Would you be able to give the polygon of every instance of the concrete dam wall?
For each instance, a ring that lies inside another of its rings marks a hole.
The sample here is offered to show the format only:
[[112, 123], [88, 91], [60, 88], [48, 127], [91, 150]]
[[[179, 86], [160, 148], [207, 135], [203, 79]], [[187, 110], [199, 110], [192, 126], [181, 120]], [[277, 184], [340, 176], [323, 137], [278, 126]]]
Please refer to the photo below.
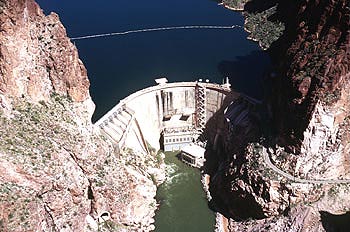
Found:
[[152, 147], [158, 150], [163, 143], [163, 150], [178, 150], [184, 145], [188, 144], [196, 139], [202, 131], [209, 118], [221, 107], [224, 100], [227, 95], [232, 94], [228, 83], [221, 85], [212, 83], [194, 82], [185, 82], [167, 83], [167, 79], [163, 79], [158, 85], [143, 89], [132, 94], [122, 100], [99, 120], [95, 124], [106, 137], [111, 140], [121, 148], [128, 147], [138, 152], [149, 153], [149, 148]]

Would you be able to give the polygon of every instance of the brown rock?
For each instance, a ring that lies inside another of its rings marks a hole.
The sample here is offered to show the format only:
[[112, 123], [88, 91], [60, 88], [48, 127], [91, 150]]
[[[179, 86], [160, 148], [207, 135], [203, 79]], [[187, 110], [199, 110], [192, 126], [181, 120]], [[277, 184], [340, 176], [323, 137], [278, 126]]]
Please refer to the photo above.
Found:
[[34, 101], [47, 100], [52, 92], [70, 96], [74, 102], [81, 102], [89, 98], [89, 83], [86, 70], [78, 56], [77, 50], [67, 37], [65, 29], [59, 20], [58, 15], [52, 13], [46, 17], [34, 0], [11, 0], [6, 2], [0, 17], [0, 91], [7, 95], [20, 97], [23, 96], [27, 97]]
[[[282, 67], [280, 70], [281, 76], [276, 83], [276, 88], [281, 89], [279, 97], [271, 96], [275, 116], [274, 121], [281, 137], [286, 136], [288, 137], [280, 140], [289, 141], [294, 145], [303, 139], [303, 133], [307, 126], [316, 103], [318, 99], [324, 100], [328, 95], [341, 91], [342, 87], [348, 81], [346, 78], [350, 71], [350, 11], [347, 0], [323, 0], [317, 1], [303, 0], [293, 2], [281, 1], [279, 8], [280, 13], [287, 26], [284, 36], [274, 44], [271, 51], [277, 62]], [[297, 77], [303, 76], [304, 80], [300, 81]], [[289, 135], [294, 134], [294, 141]]]
[[34, 0], [0, 0], [0, 154], [0, 231], [103, 231], [120, 228], [123, 223], [122, 231], [151, 231], [156, 203], [155, 196], [156, 188], [149, 174], [144, 171], [152, 165], [148, 162], [153, 158], [153, 169], [157, 163], [155, 157], [147, 159], [147, 165], [143, 154], [125, 154], [124, 156], [137, 162], [139, 168], [127, 167], [113, 145], [107, 142], [95, 131], [90, 119], [93, 111], [93, 104], [88, 92], [89, 84], [85, 67], [79, 59], [77, 50], [67, 37], [65, 29], [55, 13], [45, 16]]
[[311, 78], [309, 77], [307, 77], [303, 79], [299, 85], [298, 90], [301, 93], [302, 97], [302, 98], [306, 96], [309, 90], [311, 83]]
[[[325, 184], [296, 183], [295, 176], [304, 179], [329, 180], [350, 179], [349, 155], [350, 97], [350, 9], [348, 0], [310, 0], [286, 1], [280, 0], [277, 12], [286, 24], [285, 34], [273, 45], [271, 52], [279, 69], [280, 77], [272, 80], [273, 84], [270, 98], [273, 114], [272, 122], [277, 130], [277, 136], [272, 135], [264, 145], [256, 141], [250, 144], [239, 138], [243, 134], [234, 132], [224, 134], [219, 146], [216, 150], [208, 151], [213, 167], [207, 168], [211, 177], [210, 192], [219, 212], [230, 218], [228, 227], [230, 231], [326, 231], [319, 211], [325, 211], [335, 214], [344, 214], [349, 208], [349, 184]], [[261, 151], [264, 146], [269, 146], [272, 163], [293, 177], [287, 180], [271, 169], [264, 167], [266, 163], [261, 157]], [[209, 141], [215, 136], [209, 136]]]

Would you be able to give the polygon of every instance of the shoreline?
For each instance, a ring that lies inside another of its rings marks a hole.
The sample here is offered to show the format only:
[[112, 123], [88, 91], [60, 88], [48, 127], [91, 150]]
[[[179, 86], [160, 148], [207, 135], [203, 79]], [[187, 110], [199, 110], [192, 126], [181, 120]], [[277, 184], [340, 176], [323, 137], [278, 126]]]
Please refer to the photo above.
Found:
[[242, 11], [240, 12], [244, 11], [244, 6], [242, 7], [233, 7], [223, 3], [223, 2], [217, 4], [221, 6], [222, 6], [230, 10], [237, 11]]
[[244, 20], [244, 24], [243, 28], [245, 32], [246, 31], [249, 35], [248, 34], [247, 39], [255, 42], [258, 43], [259, 47], [264, 51], [266, 51], [268, 48], [263, 47], [261, 43], [258, 39], [254, 38], [251, 36], [252, 32], [253, 31], [248, 30], [246, 27], [246, 25], [248, 21], [248, 20], [243, 14]]
[[244, 10], [244, 8], [240, 8], [232, 7], [228, 5], [222, 3], [221, 5], [222, 5], [226, 8], [230, 10], [231, 10], [239, 12], [243, 12]]
[[[214, 231], [217, 232], [229, 232], [228, 227], [228, 219], [218, 212], [213, 211], [215, 214], [215, 227]], [[212, 197], [209, 190], [210, 179], [210, 175], [206, 174], [201, 174], [201, 179], [202, 187], [206, 195], [208, 203], [212, 200]]]
[[246, 28], [247, 20], [249, 20], [245, 17], [244, 12], [244, 6], [239, 8], [235, 7], [232, 7], [222, 2], [217, 5], [220, 5], [228, 9], [233, 11], [240, 12], [242, 15], [244, 19], [243, 29], [249, 34], [247, 37], [247, 39], [252, 41], [258, 43], [259, 47], [264, 51], [266, 51], [268, 48], [263, 47], [260, 41], [252, 37], [251, 36], [252, 32]]

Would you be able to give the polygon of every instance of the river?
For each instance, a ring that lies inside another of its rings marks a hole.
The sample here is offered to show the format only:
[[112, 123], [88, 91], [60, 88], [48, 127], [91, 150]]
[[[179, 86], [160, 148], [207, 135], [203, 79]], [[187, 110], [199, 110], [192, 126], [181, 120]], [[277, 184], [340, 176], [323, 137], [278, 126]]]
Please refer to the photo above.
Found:
[[215, 220], [214, 213], [208, 209], [207, 200], [204, 192], [200, 183], [200, 173], [199, 169], [195, 169], [181, 162], [176, 156], [176, 152], [167, 152], [165, 158], [168, 179], [159, 188], [157, 192], [157, 199], [160, 204], [159, 210], [156, 214], [155, 220], [156, 232], [210, 232], [214, 231]]
[[[75, 41], [80, 57], [87, 68], [91, 84], [90, 93], [96, 105], [96, 110], [92, 120], [95, 121], [122, 99], [131, 93], [154, 84], [154, 78], [167, 77], [170, 82], [181, 81], [192, 81], [200, 78], [208, 79], [212, 82], [220, 83], [224, 77], [228, 76], [234, 89], [258, 98], [262, 96], [261, 78], [269, 62], [268, 56], [262, 52], [256, 43], [246, 39], [247, 33], [239, 28], [221, 30], [203, 29], [163, 31], [130, 34], [121, 36]], [[138, 29], [174, 26], [199, 25], [207, 25], [228, 26], [238, 24], [243, 26], [243, 18], [241, 14], [227, 9], [211, 0], [145, 0], [105, 0], [101, 1], [85, 0], [37, 0], [47, 14], [53, 11], [59, 14], [69, 37], [74, 37], [94, 34], [118, 32]], [[180, 162], [172, 155], [167, 154], [167, 160], [170, 178], [159, 188], [157, 197], [161, 205], [156, 216], [156, 231], [161, 232], [179, 231], [183, 232], [204, 231], [213, 231], [214, 221], [214, 214], [208, 207], [201, 187], [199, 171], [186, 166]]]

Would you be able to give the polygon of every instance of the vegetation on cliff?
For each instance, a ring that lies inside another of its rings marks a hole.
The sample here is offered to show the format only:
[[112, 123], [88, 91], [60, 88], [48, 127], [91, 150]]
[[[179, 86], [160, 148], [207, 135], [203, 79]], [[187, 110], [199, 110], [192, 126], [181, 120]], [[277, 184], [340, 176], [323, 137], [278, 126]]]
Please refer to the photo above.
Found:
[[244, 5], [250, 0], [222, 0], [222, 3], [229, 8], [235, 10], [242, 10], [244, 9]]
[[119, 151], [118, 147], [112, 144], [100, 135], [91, 122], [91, 117], [94, 106], [88, 90], [89, 82], [86, 70], [80, 59], [76, 48], [70, 41], [57, 15], [52, 13], [46, 17], [34, 0], [10, 0], [0, 2], [0, 129], [0, 231], [149, 231], [155, 228], [152, 226], [156, 202], [155, 198], [156, 190], [157, 172], [160, 166], [156, 154], [145, 156], [129, 150]]
[[303, 134], [308, 124], [317, 101], [321, 100], [326, 104], [332, 104], [341, 99], [342, 86], [347, 85], [350, 68], [350, 55], [349, 50], [350, 38], [349, 34], [350, 10], [345, 0], [330, 1], [326, 0], [316, 1], [300, 0], [292, 2], [288, 1], [272, 0], [265, 1], [257, 0], [250, 0], [244, 5], [245, 25], [246, 30], [250, 32], [249, 38], [259, 42], [260, 46], [264, 49], [269, 49], [274, 66], [278, 67], [274, 71], [279, 77], [271, 80], [272, 86], [268, 86], [274, 90], [269, 93], [266, 100], [271, 103], [274, 115], [273, 120], [276, 132], [280, 134], [281, 143], [299, 149], [303, 138]]
[[[0, 183], [0, 205], [6, 208], [6, 212], [0, 211], [0, 230], [21, 231], [38, 230], [38, 226], [47, 230], [67, 228], [73, 231], [101, 231], [113, 229], [117, 231], [130, 230], [142, 227], [146, 232], [152, 218], [152, 213], [156, 208], [156, 203], [152, 191], [155, 196], [157, 176], [149, 170], [153, 168], [159, 168], [159, 162], [156, 158], [156, 154], [148, 156], [137, 154], [130, 150], [120, 152], [97, 134], [93, 133], [91, 125], [86, 125], [79, 112], [76, 104], [67, 97], [53, 94], [50, 101], [35, 103], [21, 99], [13, 99], [13, 108], [10, 113], [0, 109], [0, 161], [1, 178]], [[134, 213], [132, 208], [145, 210], [141, 213]], [[103, 220], [99, 217], [103, 214], [109, 215]]]
[[242, 10], [245, 21], [245, 29], [249, 34], [248, 38], [258, 42], [261, 48], [265, 50], [269, 48], [273, 42], [280, 38], [283, 33], [285, 29], [285, 25], [277, 16], [277, 11], [278, 1], [274, 0], [268, 0], [263, 2], [255, 0], [223, 0], [222, 3], [227, 7], [234, 10]]
[[[322, 0], [316, 1], [304, 0], [292, 1], [274, 0], [268, 1], [252, 0], [245, 4], [246, 28], [256, 28], [265, 30], [264, 21], [284, 22], [284, 30], [269, 23], [266, 24], [266, 29], [274, 39], [262, 38], [256, 41], [267, 39], [266, 47], [273, 61], [274, 69], [270, 76], [266, 78], [266, 96], [265, 101], [270, 118], [269, 133], [252, 147], [254, 152], [249, 151], [250, 144], [242, 143], [238, 134], [227, 133], [221, 142], [221, 146], [213, 154], [217, 160], [217, 169], [211, 181], [212, 195], [220, 205], [223, 214], [236, 219], [229, 222], [231, 231], [298, 231], [303, 230], [322, 231], [335, 230], [340, 227], [337, 223], [329, 224], [323, 215], [344, 214], [349, 211], [350, 206], [347, 200], [350, 195], [350, 186], [348, 182], [350, 175], [348, 160], [350, 138], [348, 129], [350, 113], [349, 95], [350, 77], [350, 9], [346, 0]], [[270, 163], [291, 175], [286, 182], [281, 173], [266, 169], [266, 161], [261, 159], [261, 151], [260, 146], [271, 151], [269, 155]], [[261, 220], [249, 220], [242, 222], [242, 214], [244, 219], [251, 218], [269, 217]], [[322, 184], [312, 183], [308, 180], [321, 180]], [[310, 182], [298, 183], [299, 178]], [[243, 122], [244, 126], [251, 128], [251, 124]], [[250, 206], [250, 211], [243, 209], [246, 205]], [[254, 32], [263, 36], [263, 31]]]
[[265, 50], [269, 48], [273, 42], [279, 39], [285, 29], [285, 27], [283, 23], [277, 20], [278, 21], [271, 20], [271, 17], [275, 15], [276, 13], [277, 6], [274, 6], [261, 12], [253, 13], [244, 13], [245, 21], [245, 29], [250, 33], [248, 38], [258, 42], [261, 48]]
[[347, 5], [347, 0], [330, 1], [324, 0], [315, 2], [309, 1], [298, 1], [294, 3], [281, 2], [278, 9], [280, 17], [283, 17], [288, 26], [284, 35], [272, 46], [270, 51], [275, 62], [278, 67], [279, 78], [275, 80], [273, 88], [281, 90], [276, 93], [272, 102], [275, 117], [276, 127], [281, 139], [281, 143], [289, 143], [298, 148], [303, 139], [303, 135], [311, 119], [315, 107], [318, 101], [322, 102], [326, 105], [331, 107], [339, 101], [341, 101], [341, 93], [349, 83], [350, 61], [350, 55], [349, 51], [350, 41], [350, 9]]

